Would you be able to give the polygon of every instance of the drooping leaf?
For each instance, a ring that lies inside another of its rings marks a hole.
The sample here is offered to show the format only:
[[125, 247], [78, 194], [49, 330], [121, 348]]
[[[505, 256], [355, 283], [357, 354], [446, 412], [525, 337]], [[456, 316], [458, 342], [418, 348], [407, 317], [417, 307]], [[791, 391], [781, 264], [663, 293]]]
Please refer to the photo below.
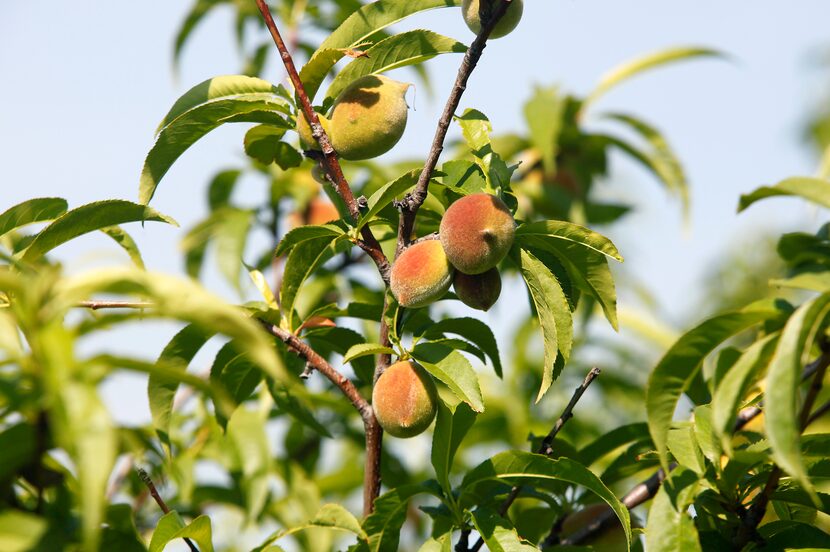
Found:
[[768, 364], [771, 358], [777, 342], [778, 334], [771, 334], [755, 342], [743, 352], [718, 384], [715, 390], [712, 403], [713, 419], [713, 430], [721, 442], [724, 450], [731, 451], [732, 429], [740, 406], [746, 392], [754, 377], [762, 371]]
[[38, 233], [22, 254], [22, 261], [33, 262], [56, 247], [84, 234], [112, 226], [129, 222], [135, 222], [154, 221], [177, 225], [173, 219], [162, 214], [149, 207], [122, 200], [108, 200], [90, 203], [71, 210], [60, 216]]
[[287, 233], [280, 241], [275, 252], [275, 256], [280, 257], [284, 255], [297, 245], [305, 241], [326, 237], [333, 239], [338, 236], [343, 234], [342, 229], [335, 225], [328, 224], [326, 225], [305, 225], [294, 229]]
[[429, 9], [461, 6], [461, 0], [412, 0], [405, 2], [394, 0], [381, 0], [364, 5], [351, 15], [323, 41], [299, 73], [310, 99], [313, 99], [329, 71], [345, 54], [343, 49], [355, 48], [379, 31], [412, 15]]
[[282, 116], [288, 113], [287, 103], [279, 94], [277, 88], [270, 83], [261, 79], [238, 75], [211, 78], [192, 88], [177, 101], [165, 117], [159, 128], [157, 140], [146, 157], [140, 180], [139, 201], [143, 204], [149, 203], [160, 181], [175, 161], [194, 143], [210, 131], [227, 122], [265, 122], [289, 130], [294, 126]]
[[243, 266], [243, 256], [249, 233], [255, 214], [252, 210], [232, 208], [228, 207], [221, 210], [222, 216], [216, 218], [213, 228], [213, 235], [215, 244], [216, 260], [220, 272], [231, 286], [241, 293], [240, 272]]
[[343, 358], [342, 362], [345, 364], [350, 363], [352, 360], [366, 356], [382, 354], [390, 354], [394, 353], [394, 349], [382, 345], [378, 343], [358, 343], [349, 348]]
[[437, 418], [432, 444], [431, 461], [436, 473], [436, 478], [448, 496], [452, 495], [452, 489], [450, 484], [449, 477], [455, 455], [464, 437], [475, 422], [476, 414], [467, 404], [462, 402], [450, 407], [439, 400]]
[[525, 103], [524, 108], [525, 120], [529, 130], [531, 142], [541, 156], [545, 173], [554, 174], [556, 170], [555, 158], [558, 152], [559, 136], [561, 130], [566, 103], [565, 96], [560, 93], [557, 86], [545, 88], [536, 87], [530, 100]]
[[137, 268], [144, 269], [145, 267], [141, 254], [136, 243], [130, 235], [118, 225], [101, 228], [101, 231], [114, 240], [126, 252]]
[[501, 480], [511, 483], [532, 484], [534, 480], [539, 481], [549, 480], [566, 482], [584, 487], [594, 493], [609, 505], [618, 517], [624, 529], [629, 543], [632, 539], [629, 511], [602, 482], [595, 474], [577, 462], [566, 458], [552, 459], [546, 456], [513, 450], [500, 453], [482, 463], [466, 474], [461, 484], [461, 499], [463, 502], [465, 493], [471, 492], [474, 486], [486, 480]]
[[555, 369], [557, 357], [561, 354], [564, 361], [568, 358], [572, 344], [573, 334], [572, 316], [569, 305], [561, 286], [550, 270], [529, 251], [521, 248], [517, 253], [515, 249], [510, 253], [519, 267], [535, 306], [542, 331], [544, 344], [544, 361], [542, 383], [535, 402], [539, 401], [559, 374]]
[[372, 552], [384, 552], [398, 550], [400, 530], [406, 518], [406, 513], [409, 502], [412, 497], [419, 494], [426, 493], [437, 495], [436, 489], [424, 484], [400, 485], [378, 497], [374, 504], [374, 511], [363, 521], [363, 528], [368, 536], [368, 546], [365, 548]]
[[471, 342], [480, 349], [490, 358], [497, 376], [502, 377], [502, 367], [497, 342], [491, 328], [486, 324], [478, 319], [467, 317], [451, 318], [441, 320], [429, 326], [424, 333], [424, 337], [434, 340], [447, 333], [459, 335]]
[[652, 53], [621, 64], [604, 75], [597, 86], [583, 102], [582, 109], [585, 110], [600, 97], [616, 86], [628, 79], [645, 71], [659, 67], [663, 65], [689, 59], [712, 57], [724, 57], [722, 53], [711, 49], [698, 47], [676, 47]]
[[648, 550], [673, 550], [695, 552], [702, 551], [694, 522], [687, 510], [693, 499], [697, 487], [698, 475], [691, 471], [681, 468], [676, 468], [667, 478], [660, 487], [649, 512], [646, 530], [646, 545]]
[[431, 343], [420, 343], [412, 351], [412, 355], [429, 373], [448, 386], [451, 391], [461, 400], [465, 402], [476, 412], [481, 412], [485, 409], [477, 375], [468, 359], [456, 350], [443, 345]]
[[806, 302], [793, 313], [783, 329], [767, 372], [765, 394], [765, 429], [772, 451], [772, 457], [777, 465], [796, 480], [803, 489], [815, 497], [815, 490], [806, 472], [800, 446], [802, 430], [798, 405], [801, 374], [810, 359], [812, 346], [820, 331], [825, 327], [830, 311], [830, 293], [825, 293]]
[[682, 202], [684, 213], [688, 214], [689, 204], [689, 194], [688, 183], [682, 166], [676, 153], [659, 130], [638, 118], [623, 113], [611, 113], [604, 116], [624, 124], [639, 135], [649, 147], [644, 159], [634, 154], [635, 159], [644, 163], [646, 167], [653, 171], [656, 177], [665, 184], [669, 191], [678, 195]]
[[368, 210], [361, 217], [356, 226], [358, 230], [360, 229], [373, 219], [382, 209], [388, 205], [395, 199], [400, 197], [417, 183], [420, 174], [420, 170], [413, 170], [406, 173], [395, 180], [383, 186], [370, 196], [368, 200]]
[[326, 92], [326, 98], [335, 98], [350, 84], [359, 78], [369, 75], [377, 75], [401, 67], [422, 63], [441, 54], [466, 52], [466, 46], [456, 40], [431, 31], [419, 29], [390, 36], [378, 42], [366, 50], [365, 55], [354, 60], [338, 73]]
[[768, 197], [783, 196], [797, 196], [826, 208], [830, 208], [830, 181], [825, 179], [805, 177], [794, 177], [783, 180], [772, 186], [763, 186], [748, 194], [742, 195], [739, 202], [738, 212], [742, 211], [754, 203]]
[[780, 311], [767, 303], [763, 303], [750, 306], [743, 310], [731, 312], [708, 319], [682, 336], [663, 357], [651, 373], [646, 390], [646, 406], [650, 432], [664, 469], [668, 469], [666, 438], [678, 400], [697, 374], [705, 357], [726, 339], [757, 324], [780, 316]]
[[520, 538], [516, 530], [508, 520], [497, 514], [493, 509], [478, 507], [472, 514], [472, 519], [475, 526], [489, 551], [494, 552], [532, 552], [540, 550]]
[[[175, 395], [179, 385], [179, 379], [167, 378], [160, 375], [151, 375], [148, 380], [148, 396], [153, 425], [161, 441], [169, 448], [170, 444], [169, 435], [169, 429]], [[161, 353], [158, 362], [164, 364], [186, 367], [211, 336], [211, 333], [195, 325], [187, 325], [175, 335]]]
[[280, 304], [289, 328], [295, 328], [295, 302], [300, 288], [309, 276], [329, 259], [338, 253], [347, 250], [351, 244], [345, 239], [345, 235], [341, 235], [332, 239], [330, 236], [303, 241], [293, 247], [286, 262], [283, 277], [283, 281], [280, 293]]
[[608, 238], [587, 228], [567, 221], [550, 220], [521, 224], [516, 231], [516, 236], [535, 236], [549, 240], [561, 240], [571, 242], [593, 250], [619, 262], [623, 262], [623, 259], [616, 247]]
[[177, 511], [170, 511], [159, 520], [150, 542], [149, 552], [162, 552], [169, 543], [174, 540], [184, 538], [192, 539], [199, 547], [200, 552], [213, 552], [211, 522], [208, 516], [202, 515], [193, 520], [190, 524], [185, 524]]
[[271, 458], [265, 427], [266, 419], [264, 413], [241, 407], [236, 409], [228, 421], [227, 426], [227, 438], [234, 450], [242, 470], [240, 483], [246, 506], [245, 512], [249, 520], [257, 519], [265, 504], [269, 491], [268, 481]]
[[65, 199], [61, 198], [34, 198], [20, 203], [11, 207], [2, 213], [0, 213], [0, 237], [13, 230], [32, 223], [41, 222], [55, 219], [67, 211], [67, 203]]
[[293, 167], [298, 167], [302, 162], [302, 154], [289, 144], [281, 140], [287, 129], [264, 124], [251, 128], [246, 134], [244, 140], [244, 148], [247, 155], [265, 165], [276, 163], [281, 169], [286, 170]]

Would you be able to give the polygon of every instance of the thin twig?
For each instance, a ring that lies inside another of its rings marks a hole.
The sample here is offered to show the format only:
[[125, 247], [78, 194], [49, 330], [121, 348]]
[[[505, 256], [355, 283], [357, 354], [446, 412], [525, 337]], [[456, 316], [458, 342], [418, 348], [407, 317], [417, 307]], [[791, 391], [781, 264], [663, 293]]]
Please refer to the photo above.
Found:
[[[171, 511], [159, 494], [152, 480], [147, 472], [143, 468], [137, 468], [137, 473], [142, 482], [147, 486], [149, 492], [164, 514], [167, 514]], [[185, 537], [184, 540], [192, 552], [199, 552], [198, 548], [193, 543], [190, 539]]]
[[[770, 473], [764, 488], [757, 496], [752, 504], [741, 517], [741, 522], [733, 543], [737, 548], [741, 548], [750, 542], [760, 540], [757, 529], [765, 515], [772, 495], [777, 488], [783, 472], [779, 466], [775, 466]], [[809, 425], [813, 406], [823, 385], [824, 377], [830, 364], [830, 352], [823, 346], [823, 353], [819, 359], [811, 383], [804, 400], [800, 415], [800, 425], [802, 432]]]
[[92, 310], [107, 309], [135, 309], [150, 308], [154, 306], [152, 303], [148, 302], [113, 301], [80, 301], [77, 306], [83, 308], [87, 308]]
[[[664, 471], [660, 468], [648, 478], [631, 489], [620, 501], [630, 510], [652, 499], [657, 493], [665, 477]], [[564, 545], [579, 545], [598, 535], [611, 525], [616, 516], [614, 512], [609, 508], [598, 515], [591, 524], [572, 534], [559, 542]], [[738, 414], [733, 429], [733, 434], [739, 431], [746, 425], [763, 412], [761, 405], [743, 408]], [[802, 374], [801, 380], [805, 381], [815, 374], [827, 360], [825, 354], [806, 366]], [[671, 471], [677, 465], [673, 463], [669, 467]]]
[[830, 401], [828, 401], [819, 407], [812, 413], [807, 421], [807, 426], [811, 425], [815, 421], [830, 411]]
[[491, 32], [510, 6], [513, 0], [502, 0], [494, 9], [466, 53], [457, 74], [456, 80], [439, 121], [426, 162], [415, 188], [400, 204], [401, 210], [398, 233], [398, 254], [409, 243], [418, 210], [426, 199], [429, 182], [436, 167], [443, 149], [447, 133], [453, 117], [458, 107], [470, 76], [482, 55]]
[[[555, 423], [550, 431], [540, 444], [537, 453], [551, 456], [554, 451], [552, 445], [557, 435], [568, 421], [574, 416], [573, 410], [587, 389], [596, 378], [600, 375], [601, 371], [598, 367], [593, 367], [588, 373], [581, 384], [576, 388], [570, 400]], [[503, 502], [499, 509], [499, 513], [503, 518], [510, 507], [521, 492], [521, 486], [514, 486], [508, 496]], [[476, 552], [483, 546], [483, 540], [481, 536], [470, 550]]]
[[[320, 123], [319, 118], [313, 108], [288, 48], [282, 38], [265, 0], [255, 0], [264, 21], [279, 51], [280, 56], [300, 102], [300, 107], [312, 131], [312, 135], [318, 143], [322, 151], [322, 155], [316, 159], [321, 165], [339, 195], [345, 203], [354, 222], [360, 218], [360, 212], [352, 191], [344, 175], [336, 153], [327, 134]], [[389, 262], [368, 225], [364, 225], [361, 231], [362, 240], [357, 240], [357, 245], [365, 251], [376, 264], [382, 278], [388, 284]]]

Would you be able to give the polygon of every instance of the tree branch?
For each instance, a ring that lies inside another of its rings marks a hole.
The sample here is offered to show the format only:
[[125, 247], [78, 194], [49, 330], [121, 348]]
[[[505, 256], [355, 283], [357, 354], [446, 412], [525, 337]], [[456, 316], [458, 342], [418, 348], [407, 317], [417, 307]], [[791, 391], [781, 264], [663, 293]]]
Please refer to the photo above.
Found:
[[[137, 468], [137, 474], [142, 481], [147, 487], [150, 494], [165, 515], [171, 511], [158, 492], [152, 480], [147, 472], [141, 468]], [[184, 540], [192, 552], [200, 552], [194, 544], [188, 537], [183, 537]]]
[[[575, 390], [569, 402], [558, 419], [556, 421], [551, 430], [541, 443], [536, 453], [550, 456], [554, 453], [552, 445], [554, 440], [565, 424], [569, 420], [574, 417], [573, 410], [576, 405], [592, 382], [600, 375], [601, 371], [598, 367], [593, 367], [586, 376], [583, 381]], [[514, 486], [511, 490], [511, 492], [499, 508], [499, 514], [504, 517], [509, 508], [521, 492], [521, 486]], [[480, 537], [471, 549], [472, 552], [476, 552], [483, 546], [483, 539]]]
[[399, 205], [401, 212], [398, 231], [398, 240], [396, 256], [408, 245], [414, 226], [416, 216], [420, 207], [426, 199], [429, 182], [439, 160], [450, 124], [464, 92], [469, 78], [481, 57], [487, 41], [493, 29], [511, 5], [512, 0], [502, 0], [494, 9], [466, 53], [457, 74], [456, 80], [439, 121], [427, 159], [415, 188]]
[[[665, 472], [660, 468], [648, 478], [631, 489], [620, 501], [630, 510], [654, 498], [662, 483], [665, 478]], [[611, 522], [617, 517], [610, 508], [598, 515], [592, 523], [559, 542], [564, 545], [579, 545], [600, 534], [607, 528], [611, 526]], [[763, 412], [761, 405], [744, 408], [738, 413], [733, 429], [734, 434]], [[830, 359], [830, 355], [825, 352], [819, 358], [807, 365], [802, 373], [802, 382], [817, 374]], [[673, 462], [669, 467], [672, 471], [677, 465]], [[559, 541], [554, 534], [554, 542]]]
[[[265, 0], [255, 0], [264, 21], [277, 47], [284, 65], [300, 102], [300, 108], [310, 126], [313, 136], [320, 146], [323, 154], [318, 157], [311, 152], [307, 152], [319, 162], [338, 193], [345, 203], [354, 222], [359, 220], [360, 212], [351, 188], [345, 178], [336, 153], [327, 134], [320, 123], [319, 118], [313, 107], [299, 75], [289, 50], [283, 40], [267, 5]], [[388, 283], [389, 262], [368, 225], [364, 225], [361, 231], [362, 240], [357, 241], [357, 245], [366, 252], [375, 263], [385, 283]]]

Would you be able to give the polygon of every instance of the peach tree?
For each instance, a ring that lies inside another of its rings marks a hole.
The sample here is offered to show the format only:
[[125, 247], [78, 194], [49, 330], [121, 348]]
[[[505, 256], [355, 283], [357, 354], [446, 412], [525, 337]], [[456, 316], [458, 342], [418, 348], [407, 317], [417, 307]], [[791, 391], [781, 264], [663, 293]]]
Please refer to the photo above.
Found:
[[[139, 176], [138, 201], [104, 200], [70, 209], [63, 198], [34, 198], [0, 212], [0, 482], [0, 547], [4, 550], [196, 550], [505, 550], [768, 550], [828, 548], [827, 433], [828, 392], [823, 388], [830, 356], [826, 332], [830, 307], [828, 229], [782, 235], [777, 250], [784, 268], [769, 295], [709, 317], [667, 345], [619, 343], [603, 330], [619, 328], [616, 285], [610, 266], [623, 258], [606, 233], [635, 206], [599, 199], [597, 182], [615, 179], [611, 155], [629, 156], [687, 208], [688, 186], [682, 166], [660, 130], [636, 115], [597, 112], [596, 100], [634, 75], [675, 61], [720, 55], [706, 48], [682, 47], [642, 56], [607, 73], [591, 93], [581, 98], [558, 86], [537, 87], [523, 106], [527, 129], [517, 134], [496, 134], [486, 115], [475, 108], [476, 89], [466, 86], [490, 40], [521, 30], [523, 0], [278, 0], [196, 0], [175, 41], [176, 60], [201, 18], [224, 3], [232, 7], [244, 62], [243, 74], [211, 78], [183, 94], [163, 118]], [[182, 242], [187, 279], [148, 270], [125, 224], [177, 223], [149, 205], [173, 181], [164, 178], [172, 165], [206, 134], [228, 123], [246, 123], [244, 166], [221, 169], [206, 187], [208, 215], [185, 233]], [[409, 85], [384, 74], [405, 67], [429, 84], [426, 61], [453, 53], [463, 58], [425, 158], [388, 163], [375, 158], [394, 149], [407, 127]], [[151, 423], [132, 427], [114, 423], [98, 387], [119, 370], [146, 374]], [[79, 274], [65, 272], [52, 250], [93, 231], [107, 235], [126, 253], [131, 265]], [[150, 358], [94, 352], [115, 327], [173, 321], [179, 330]], [[827, 160], [817, 174], [759, 188], [740, 199], [740, 210], [773, 196], [792, 195], [830, 208]], [[391, 31], [410, 16], [438, 8], [468, 24], [470, 45], [428, 30]], [[230, 303], [198, 283], [209, 257], [245, 303]], [[478, 315], [494, 306], [519, 317], [500, 348], [492, 328]], [[262, 72], [271, 51], [284, 66], [289, 86], [272, 83]], [[244, 175], [263, 183], [263, 201], [241, 198], [236, 186]], [[462, 139], [446, 142], [453, 125]]]

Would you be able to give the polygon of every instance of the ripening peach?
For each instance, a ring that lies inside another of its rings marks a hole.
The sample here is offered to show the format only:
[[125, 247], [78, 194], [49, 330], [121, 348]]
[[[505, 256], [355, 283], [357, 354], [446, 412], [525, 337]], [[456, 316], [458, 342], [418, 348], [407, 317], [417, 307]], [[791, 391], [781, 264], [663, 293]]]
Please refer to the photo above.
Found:
[[391, 435], [400, 438], [409, 438], [424, 432], [432, 422], [437, 412], [437, 389], [430, 375], [419, 365], [411, 361], [400, 361], [388, 367], [376, 382], [372, 397], [372, 404], [379, 423], [384, 430]]
[[461, 301], [468, 306], [475, 309], [486, 311], [498, 300], [502, 286], [500, 275], [497, 268], [493, 268], [483, 273], [475, 275], [470, 275], [457, 271], [453, 281], [453, 287], [456, 294]]
[[405, 100], [405, 94], [410, 85], [379, 75], [369, 75], [356, 80], [339, 94], [333, 105], [330, 118], [332, 145], [341, 157], [348, 160], [362, 160], [374, 158], [392, 149], [402, 136], [407, 123], [408, 107]]
[[506, 256], [512, 245], [515, 234], [515, 222], [508, 208], [498, 197], [485, 193], [476, 193], [464, 197], [456, 201], [448, 208], [441, 221], [439, 231], [440, 240], [451, 264], [463, 273], [472, 275], [482, 273], [494, 267]]
[[289, 215], [288, 220], [290, 228], [294, 228], [305, 225], [322, 225], [341, 219], [340, 215], [333, 203], [318, 197], [311, 200], [305, 210], [301, 213], [293, 213]]
[[[514, 30], [520, 21], [523, 13], [523, 0], [513, 0], [505, 13], [496, 25], [489, 36], [490, 39], [496, 39], [505, 36]], [[482, 29], [480, 14], [481, 0], [464, 0], [462, 4], [462, 13], [464, 20], [468, 27], [473, 33], [478, 34]], [[488, 3], [491, 10], [495, 9], [497, 3], [492, 0], [483, 0]]]
[[[624, 529], [615, 516], [610, 525], [596, 537], [586, 541], [580, 544], [592, 546], [596, 550], [601, 550], [605, 552], [627, 552], [628, 548]], [[606, 504], [592, 504], [567, 516], [562, 525], [560, 532], [560, 537], [565, 538], [590, 524], [600, 515], [610, 509]]]
[[423, 307], [441, 298], [449, 288], [452, 282], [454, 271], [445, 254], [441, 243], [437, 240], [428, 240], [409, 246], [393, 263], [390, 276], [390, 289], [401, 306], [411, 308]]

